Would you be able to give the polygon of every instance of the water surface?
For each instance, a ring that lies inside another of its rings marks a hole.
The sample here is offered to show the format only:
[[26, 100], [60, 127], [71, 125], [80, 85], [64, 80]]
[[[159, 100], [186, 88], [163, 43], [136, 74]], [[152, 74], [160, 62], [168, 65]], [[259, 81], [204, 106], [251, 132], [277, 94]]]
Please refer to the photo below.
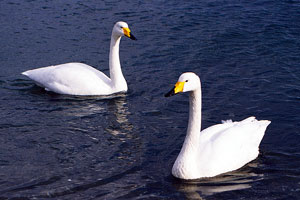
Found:
[[[134, 1], [31, 1], [5, 0], [0, 3], [1, 44], [0, 53], [0, 199], [209, 199], [297, 199], [300, 195], [300, 135], [299, 130], [300, 64], [300, 1], [210, 1]], [[181, 72], [192, 71], [200, 75], [203, 92], [203, 110], [202, 127], [205, 128], [226, 119], [241, 120], [251, 115], [272, 121], [261, 144], [259, 157], [241, 169], [214, 178], [189, 181], [176, 180], [171, 174], [171, 168], [184, 140], [188, 117], [188, 95], [184, 94], [169, 98], [162, 97], [173, 86]], [[29, 69], [69, 62], [84, 62], [108, 74], [108, 59], [110, 36], [113, 24], [119, 20], [127, 21], [138, 41], [132, 41], [123, 37], [120, 47], [121, 64], [129, 89], [127, 94], [112, 98], [63, 96], [47, 92], [19, 73]]]

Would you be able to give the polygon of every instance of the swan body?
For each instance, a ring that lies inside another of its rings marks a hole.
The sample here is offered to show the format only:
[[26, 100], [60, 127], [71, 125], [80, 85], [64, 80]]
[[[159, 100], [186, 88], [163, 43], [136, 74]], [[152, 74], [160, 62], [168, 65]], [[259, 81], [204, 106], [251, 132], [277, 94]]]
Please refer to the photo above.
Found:
[[199, 77], [195, 73], [188, 72], [181, 75], [174, 88], [164, 96], [170, 96], [182, 92], [190, 92], [190, 98], [189, 121], [185, 140], [181, 150], [172, 168], [172, 174], [176, 177], [182, 179], [195, 179], [207, 177], [212, 177], [224, 173], [238, 169], [256, 158], [259, 153], [259, 145], [264, 135], [266, 128], [271, 122], [267, 120], [256, 120], [255, 117], [250, 117], [238, 122], [233, 122], [230, 120], [225, 121], [221, 124], [214, 125], [201, 131], [201, 85]]
[[51, 91], [59, 94], [78, 95], [108, 95], [120, 92], [126, 92], [128, 89], [126, 81], [122, 73], [119, 56], [119, 46], [121, 37], [124, 35], [136, 41], [136, 38], [132, 34], [126, 22], [117, 22], [114, 26], [112, 31], [110, 47], [109, 61], [110, 77], [108, 77], [100, 71], [88, 65], [81, 63], [69, 63], [29, 70], [22, 73], [24, 75], [35, 81], [38, 86], [44, 87], [47, 91]]

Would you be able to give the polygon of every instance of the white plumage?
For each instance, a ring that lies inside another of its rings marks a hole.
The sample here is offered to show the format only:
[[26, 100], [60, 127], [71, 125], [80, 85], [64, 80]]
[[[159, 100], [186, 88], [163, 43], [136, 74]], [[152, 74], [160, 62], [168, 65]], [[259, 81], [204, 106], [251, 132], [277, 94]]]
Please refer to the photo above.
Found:
[[130, 30], [125, 22], [116, 22], [112, 31], [110, 49], [109, 61], [110, 77], [108, 77], [103, 73], [88, 65], [81, 63], [69, 63], [58, 65], [45, 67], [26, 71], [22, 73], [35, 81], [37, 85], [45, 88], [46, 90], [61, 94], [76, 95], [108, 95], [120, 92], [125, 92], [128, 90], [126, 81], [122, 73], [119, 57], [119, 46], [121, 37], [124, 35], [134, 40], [137, 39], [131, 34]]
[[190, 92], [190, 103], [189, 120], [186, 138], [179, 154], [172, 168], [172, 173], [175, 177], [183, 179], [194, 179], [206, 177], [212, 177], [224, 173], [238, 169], [256, 158], [259, 153], [259, 145], [264, 135], [266, 128], [271, 122], [267, 120], [258, 121], [253, 116], [239, 122], [232, 122], [231, 120], [223, 121], [223, 123], [212, 126], [200, 131], [201, 127], [201, 85], [199, 77], [196, 74], [188, 72], [181, 75], [175, 86], [166, 96], [171, 96], [180, 92]]

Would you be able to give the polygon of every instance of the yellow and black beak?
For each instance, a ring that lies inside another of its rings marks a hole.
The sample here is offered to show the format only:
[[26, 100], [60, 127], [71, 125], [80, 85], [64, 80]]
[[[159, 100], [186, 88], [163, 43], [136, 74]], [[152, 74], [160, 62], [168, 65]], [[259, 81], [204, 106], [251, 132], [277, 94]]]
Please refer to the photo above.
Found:
[[129, 28], [123, 28], [124, 35], [133, 40], [137, 40], [133, 34], [131, 32]]
[[167, 94], [166, 92], [165, 97], [169, 97], [179, 93], [182, 92], [183, 92], [183, 90], [185, 82], [177, 82], [172, 90], [170, 90]]

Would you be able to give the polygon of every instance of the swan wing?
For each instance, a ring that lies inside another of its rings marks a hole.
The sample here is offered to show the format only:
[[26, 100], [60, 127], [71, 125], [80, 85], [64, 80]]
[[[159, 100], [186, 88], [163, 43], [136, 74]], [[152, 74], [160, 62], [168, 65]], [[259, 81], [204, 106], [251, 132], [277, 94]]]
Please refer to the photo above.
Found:
[[201, 131], [201, 135], [202, 135], [204, 140], [200, 142], [198, 155], [199, 159], [199, 169], [202, 169], [206, 174], [206, 176], [214, 176], [223, 173], [235, 170], [243, 166], [257, 157], [259, 153], [259, 145], [264, 135], [265, 131], [267, 127], [270, 123], [270, 121], [264, 120], [259, 121], [254, 118], [255, 117], [251, 117], [239, 122], [235, 122], [227, 121], [226, 123], [220, 124], [213, 126]]
[[112, 89], [110, 85], [111, 81], [105, 74], [88, 65], [81, 63], [68, 63], [54, 66], [50, 66], [31, 70], [23, 72], [22, 74], [27, 76], [36, 82], [40, 86], [45, 88], [46, 90], [55, 92], [60, 94], [83, 95], [103, 95], [111, 93]]

